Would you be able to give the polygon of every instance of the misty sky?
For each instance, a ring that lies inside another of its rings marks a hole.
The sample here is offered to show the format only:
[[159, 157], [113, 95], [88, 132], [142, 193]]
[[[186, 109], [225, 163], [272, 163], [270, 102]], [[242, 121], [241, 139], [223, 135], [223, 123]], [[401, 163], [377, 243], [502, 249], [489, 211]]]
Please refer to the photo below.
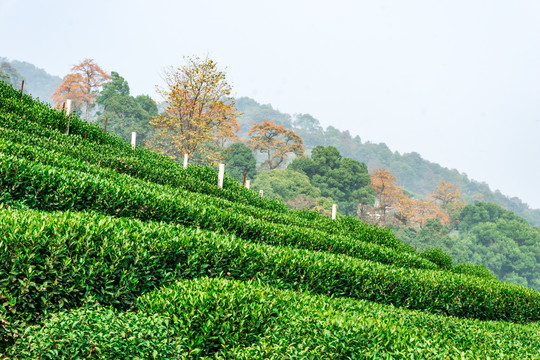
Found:
[[182, 65], [182, 57], [188, 55], [207, 55], [225, 67], [237, 96], [248, 96], [288, 113], [308, 113], [319, 119], [323, 126], [331, 125], [361, 137], [363, 141], [384, 142], [393, 150], [420, 153], [424, 158], [458, 170], [511, 196], [517, 196], [534, 207], [540, 208], [540, 11], [540, 1], [523, 0], [407, 1], [222, 1], [72, 1], [0, 0], [0, 56], [30, 62], [52, 74], [64, 76], [72, 66], [85, 58], [92, 58], [108, 71], [117, 71], [129, 82], [133, 95], [146, 93], [156, 98], [155, 85], [160, 84], [164, 66]]

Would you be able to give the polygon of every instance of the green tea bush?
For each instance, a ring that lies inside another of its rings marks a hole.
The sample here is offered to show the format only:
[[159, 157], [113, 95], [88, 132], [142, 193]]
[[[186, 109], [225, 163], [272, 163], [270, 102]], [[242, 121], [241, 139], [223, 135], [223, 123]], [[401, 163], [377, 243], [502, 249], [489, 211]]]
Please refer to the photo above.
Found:
[[[338, 253], [399, 266], [436, 269], [436, 265], [413, 254], [406, 253], [342, 236], [332, 236], [314, 229], [297, 227], [290, 225], [268, 223], [263, 215], [256, 218], [242, 214], [238, 206], [208, 197], [134, 179], [95, 167], [87, 166], [86, 170], [95, 174], [72, 171], [63, 168], [73, 168], [79, 170], [85, 165], [71, 159], [52, 154], [48, 158], [55, 167], [47, 166], [11, 156], [7, 157], [1, 152], [3, 148], [34, 159], [37, 157], [44, 161], [43, 153], [28, 147], [2, 145], [0, 140], [0, 202], [23, 201], [28, 207], [48, 211], [62, 210], [95, 211], [114, 216], [134, 217], [144, 220], [164, 221], [231, 233], [250, 241]], [[251, 215], [256, 215], [252, 208]], [[249, 207], [242, 210], [250, 211]]]
[[[95, 358], [153, 358], [158, 348], [159, 358], [190, 358], [279, 359], [283, 358], [306, 359], [395, 358], [433, 359], [464, 358], [528, 359], [536, 357], [540, 343], [539, 324], [524, 325], [459, 319], [386, 306], [365, 301], [331, 298], [324, 296], [280, 290], [252, 281], [244, 282], [202, 277], [192, 280], [182, 280], [139, 297], [133, 311], [124, 313], [100, 307], [63, 312], [46, 319], [41, 327], [35, 326], [28, 329], [11, 350], [22, 359], [33, 359], [57, 349], [56, 358], [90, 354]], [[103, 345], [104, 334], [112, 340]]]
[[452, 269], [452, 261], [451, 257], [442, 250], [438, 248], [432, 248], [424, 251], [420, 254], [420, 256], [438, 265], [443, 269]]
[[479, 264], [459, 263], [452, 267], [451, 271], [455, 273], [462, 274], [484, 278], [493, 280], [497, 280], [496, 276], [488, 269], [484, 266]]
[[[171, 318], [171, 325], [186, 335], [181, 339], [198, 339], [190, 344], [182, 343], [188, 349], [200, 347], [211, 350], [208, 355], [238, 358], [324, 358], [328, 359], [345, 358], [411, 358], [436, 359], [459, 358], [532, 358], [537, 355], [540, 344], [540, 334], [538, 324], [520, 326], [512, 324], [458, 319], [402, 309], [361, 301], [346, 299], [335, 299], [276, 289], [253, 282], [242, 282], [219, 279], [199, 278], [191, 281], [181, 281], [147, 294], [138, 299], [137, 306], [140, 311], [157, 314]], [[200, 332], [201, 326], [208, 330]]]
[[174, 328], [169, 326], [169, 320], [156, 314], [146, 315], [129, 312], [119, 312], [113, 309], [97, 307], [88, 309], [80, 309], [54, 314], [41, 325], [27, 328], [10, 352], [17, 359], [87, 359], [178, 359], [183, 352], [176, 344]]
[[[232, 198], [239, 200], [238, 195], [221, 196], [224, 191], [213, 184], [202, 182], [189, 174], [198, 166], [190, 166], [187, 171], [182, 169], [175, 169], [168, 171], [152, 163], [143, 163], [147, 166], [141, 166], [140, 162], [134, 161], [135, 156], [121, 157], [108, 147], [104, 149], [102, 145], [98, 145], [51, 131], [43, 138], [4, 128], [0, 136], [7, 142], [14, 141], [22, 146], [14, 150], [14, 145], [4, 145], [4, 153], [25, 157], [33, 161], [56, 166], [94, 173], [103, 173], [100, 167], [104, 167], [145, 180], [214, 196], [221, 199], [220, 206], [238, 210], [242, 213], [269, 221], [284, 224], [315, 228], [330, 234], [346, 236], [363, 241], [373, 242], [404, 251], [411, 252], [407, 246], [397, 240], [391, 230], [366, 224], [355, 219], [344, 217], [337, 220], [331, 220], [319, 215], [312, 217], [316, 220], [308, 220], [300, 215], [308, 212], [302, 211], [279, 212], [250, 206], [247, 201], [233, 202], [224, 200]], [[61, 161], [59, 154], [68, 157], [68, 163]], [[74, 161], [79, 160], [83, 162], [78, 164]], [[27, 149], [21, 149], [25, 144]], [[110, 172], [106, 177], [111, 177]]]
[[[179, 164], [168, 158], [139, 147], [135, 151], [131, 150], [130, 146], [118, 137], [102, 133], [100, 129], [75, 117], [72, 122], [77, 123], [79, 128], [73, 128], [71, 134], [75, 134], [80, 139], [86, 131], [88, 135], [88, 143], [95, 143], [100, 146], [108, 145], [108, 149], [100, 149], [99, 153], [109, 153], [115, 157], [126, 155], [130, 159], [139, 160], [139, 164], [125, 163], [115, 169], [121, 171], [129, 171], [129, 175], [141, 177], [146, 180], [174, 186], [180, 186], [192, 191], [202, 192], [225, 198], [232, 201], [244, 203], [265, 209], [282, 212], [288, 212], [284, 204], [280, 202], [259, 197], [255, 192], [244, 189], [233, 179], [226, 176], [225, 181], [225, 189], [220, 189], [215, 186], [217, 179], [217, 172], [212, 167], [190, 166], [187, 171], [190, 175], [197, 178], [199, 182], [186, 181], [184, 176], [178, 176], [181, 172]], [[0, 84], [0, 110], [4, 110], [8, 118], [0, 116], [0, 123], [7, 127], [17, 127], [35, 133], [37, 129], [31, 129], [31, 125], [35, 124], [44, 125], [46, 129], [64, 130], [66, 124], [65, 117], [59, 112], [26, 96], [20, 99], [17, 92], [9, 86]], [[364, 240], [372, 241], [379, 243], [383, 242], [392, 247], [411, 252], [410, 248], [396, 239], [391, 230], [387, 229], [380, 229], [351, 218], [346, 218], [334, 221], [309, 211], [301, 211], [295, 213], [297, 219], [301, 217], [314, 223], [310, 226], [315, 226], [320, 229], [333, 234], [343, 234], [344, 231], [354, 238], [356, 234]], [[52, 117], [54, 121], [45, 121]], [[4, 104], [10, 102], [10, 107]], [[87, 127], [93, 128], [91, 132]]]
[[334, 296], [369, 300], [397, 306], [462, 317], [505, 320], [519, 322], [538, 321], [540, 317], [540, 293], [520, 286], [438, 271], [395, 268], [344, 256], [253, 244], [235, 238], [202, 231], [164, 224], [76, 213], [41, 213], [33, 211], [0, 210], [0, 319], [4, 319], [2, 323], [3, 337], [11, 337], [19, 332], [29, 323], [35, 323], [51, 312], [83, 306], [90, 298], [104, 305], [111, 305], [121, 309], [130, 308], [138, 296], [179, 278], [189, 279], [204, 276], [232, 278], [242, 280], [254, 279], [282, 289], [293, 289]]

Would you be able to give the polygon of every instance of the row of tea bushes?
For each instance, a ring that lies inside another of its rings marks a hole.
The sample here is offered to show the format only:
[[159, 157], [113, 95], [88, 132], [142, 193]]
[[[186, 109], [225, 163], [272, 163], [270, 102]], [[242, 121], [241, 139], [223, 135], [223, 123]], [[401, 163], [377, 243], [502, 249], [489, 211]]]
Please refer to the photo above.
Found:
[[[174, 186], [181, 186], [191, 191], [205, 192], [217, 196], [223, 197], [232, 201], [245, 203], [262, 208], [275, 211], [286, 212], [286, 207], [280, 202], [259, 197], [255, 192], [244, 189], [232, 178], [226, 177], [225, 182], [225, 189], [220, 189], [213, 185], [217, 183], [217, 173], [212, 167], [204, 166], [190, 166], [188, 171], [190, 176], [195, 176], [200, 182], [184, 181], [185, 176], [179, 176], [182, 172], [179, 164], [169, 159], [142, 148], [132, 151], [127, 143], [114, 136], [99, 133], [99, 128], [97, 134], [93, 131], [93, 137], [88, 136], [88, 142], [95, 142], [100, 145], [107, 144], [111, 145], [104, 153], [102, 148], [98, 152], [102, 154], [110, 152], [113, 157], [118, 157], [118, 152], [130, 155], [129, 161], [135, 160], [135, 164], [126, 163], [115, 169], [127, 171], [132, 175], [142, 177], [146, 180], [153, 181]], [[20, 99], [18, 93], [8, 86], [0, 84], [0, 100], [4, 97], [3, 101], [9, 100], [13, 103], [11, 107], [24, 101], [27, 106], [14, 112], [19, 116], [12, 116], [7, 121], [0, 119], [0, 124], [15, 126], [29, 131], [28, 125], [34, 123], [52, 123], [42, 120], [49, 118], [54, 119], [52, 128], [60, 130], [66, 125], [62, 123], [62, 114], [46, 105], [33, 100], [27, 96]], [[373, 235], [373, 241], [391, 241], [393, 247], [400, 247], [409, 251], [414, 251], [397, 240], [389, 229], [385, 234], [383, 230], [375, 231], [376, 227], [368, 225], [355, 219], [351, 218], [332, 221], [313, 212], [301, 211], [295, 213], [297, 218], [304, 217], [309, 220], [317, 222], [317, 227], [331, 233], [337, 234], [347, 230], [353, 237], [356, 232]], [[94, 126], [76, 118], [71, 120], [81, 127], [80, 131], [73, 130], [71, 134], [78, 134], [80, 138], [84, 134], [86, 127], [96, 128]], [[0, 101], [0, 109], [7, 113], [13, 113], [9, 106], [2, 106], [2, 101]], [[200, 185], [202, 180], [206, 185]], [[7, 93], [11, 94], [5, 99]]]
[[[3, 116], [0, 120], [1, 126], [31, 131], [28, 127], [34, 124], [44, 129], [53, 130], [64, 133], [67, 126], [68, 120], [64, 113], [53, 109], [49, 105], [38, 102], [26, 95], [21, 98], [16, 91], [4, 83], [0, 83], [0, 112]], [[133, 155], [148, 168], [156, 167], [170, 171], [181, 168], [179, 164], [167, 157], [138, 146], [135, 150], [121, 138], [104, 132], [94, 124], [90, 124], [74, 116], [70, 116], [70, 135], [81, 139], [86, 133], [87, 141], [101, 145], [107, 145], [116, 152]], [[278, 201], [262, 198], [252, 191], [248, 191], [230, 177], [226, 177], [224, 183], [226, 191], [219, 191], [220, 195], [236, 201], [244, 201], [261, 208], [282, 211], [286, 210], [285, 205]], [[197, 178], [201, 181], [217, 185], [217, 173], [211, 166], [190, 166], [189, 174]]]
[[[7, 140], [14, 141], [34, 147], [42, 147], [59, 152], [63, 152], [82, 161], [108, 168], [148, 181], [171, 186], [230, 200], [239, 205], [244, 204], [251, 204], [253, 196], [260, 199], [253, 191], [234, 191], [230, 189], [221, 189], [215, 186], [215, 181], [200, 181], [201, 178], [212, 180], [217, 180], [216, 172], [209, 167], [191, 166], [186, 170], [182, 169], [178, 166], [163, 167], [159, 164], [147, 161], [143, 161], [130, 153], [117, 152], [113, 148], [81, 140], [80, 138], [69, 137], [57, 132], [37, 127], [33, 132], [29, 133], [3, 128], [1, 136]], [[351, 237], [413, 252], [407, 245], [398, 241], [391, 230], [366, 224], [355, 219], [342, 217], [334, 221], [312, 212], [304, 211], [286, 211], [277, 206], [272, 206], [274, 210], [260, 209], [257, 213], [269, 221], [316, 228], [332, 234], [346, 234]], [[246, 193], [252, 195], [245, 198]], [[196, 172], [197, 176], [192, 175]]]
[[[121, 173], [127, 173], [133, 176], [160, 184], [165, 184], [191, 191], [202, 183], [190, 176], [186, 177], [184, 171], [178, 171], [177, 176], [173, 176], [165, 171], [156, 171], [156, 178], [150, 179], [146, 176], [141, 176], [140, 172], [130, 171], [139, 168], [119, 157], [103, 155], [103, 149], [90, 149], [88, 143], [81, 141], [75, 142], [68, 137], [58, 134], [57, 138], [41, 138], [18, 131], [1, 128], [0, 140], [4, 139], [3, 152], [46, 164], [95, 173], [106, 171], [96, 170], [96, 166], [109, 168]], [[334, 221], [321, 217], [324, 221], [310, 221], [305, 219], [293, 212], [279, 212], [262, 209], [241, 203], [233, 202], [219, 198], [211, 201], [214, 205], [224, 208], [231, 208], [235, 211], [261, 219], [272, 222], [319, 229], [329, 233], [343, 235], [364, 241], [373, 242], [394, 248], [404, 249], [405, 245], [397, 240], [390, 229], [379, 228], [356, 221], [355, 222], [362, 225], [351, 231], [343, 230], [339, 231], [340, 226], [346, 219]], [[222, 190], [215, 186], [204, 182], [202, 188], [209, 188], [213, 190]], [[199, 191], [204, 194], [208, 194], [212, 191]], [[62, 162], [61, 158], [67, 156], [67, 160]], [[81, 163], [75, 162], [73, 158], [81, 161]], [[333, 223], [338, 225], [328, 226]], [[17, 145], [10, 143], [15, 141]]]
[[[314, 229], [276, 224], [213, 205], [221, 200], [145, 182], [98, 168], [94, 169], [98, 174], [93, 174], [53, 167], [11, 156], [5, 156], [1, 151], [8, 148], [8, 144], [0, 142], [0, 203], [13, 201], [24, 202], [28, 207], [48, 211], [64, 210], [95, 211], [113, 216], [134, 217], [143, 220], [164, 221], [230, 233], [250, 241], [332, 252], [399, 266], [438, 269], [437, 265], [417, 255], [341, 236], [329, 235]], [[68, 160], [58, 155], [49, 157], [55, 165], [75, 168], [85, 166], [72, 159]], [[44, 153], [31, 148], [12, 144], [12, 148], [31, 157]], [[105, 177], [108, 173], [118, 177], [112, 180]]]
[[247, 280], [253, 279], [283, 289], [290, 289], [339, 297], [362, 299], [440, 314], [471, 318], [525, 322], [540, 320], [540, 293], [520, 286], [438, 271], [397, 268], [344, 256], [250, 243], [237, 238], [179, 226], [79, 213], [46, 213], [0, 209], [0, 315], [3, 337], [11, 337], [30, 323], [40, 322], [43, 316], [53, 312], [82, 306], [89, 301], [124, 309], [130, 308], [138, 296], [177, 279], [205, 276]]
[[439, 359], [483, 358], [500, 359], [533, 359], [538, 357], [540, 345], [540, 328], [538, 324], [520, 325], [498, 322], [486, 322], [439, 316], [361, 301], [331, 298], [275, 289], [252, 281], [244, 282], [203, 277], [192, 280], [183, 280], [144, 295], [137, 300], [136, 312], [121, 312], [108, 308], [95, 307], [59, 313], [46, 320], [43, 325], [30, 328], [16, 344], [13, 350], [22, 359], [47, 358], [46, 354], [54, 354], [59, 358], [99, 356], [105, 358], [156, 358], [156, 351], [160, 358], [272, 358], [349, 359], [360, 358]]

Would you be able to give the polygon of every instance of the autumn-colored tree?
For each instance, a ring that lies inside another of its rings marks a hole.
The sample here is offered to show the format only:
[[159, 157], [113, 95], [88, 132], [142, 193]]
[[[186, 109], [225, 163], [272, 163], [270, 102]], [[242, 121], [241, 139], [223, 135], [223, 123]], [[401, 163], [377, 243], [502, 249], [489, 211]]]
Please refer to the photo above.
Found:
[[57, 106], [61, 106], [67, 99], [71, 99], [75, 107], [85, 111], [85, 117], [88, 122], [90, 108], [95, 101], [100, 87], [112, 77], [98, 66], [93, 59], [86, 59], [71, 69], [71, 73], [65, 76], [62, 82], [51, 97]]
[[461, 192], [457, 186], [447, 182], [443, 180], [439, 184], [437, 188], [430, 196], [430, 198], [437, 200], [441, 202], [443, 208], [445, 208], [451, 203], [457, 200], [461, 197]]
[[261, 123], [252, 123], [252, 127], [248, 135], [250, 136], [249, 145], [253, 150], [257, 150], [267, 155], [267, 158], [261, 167], [268, 167], [269, 171], [275, 169], [285, 162], [289, 154], [292, 153], [299, 157], [304, 156], [304, 148], [302, 138], [296, 134], [293, 130], [287, 129], [282, 125], [278, 125], [271, 121], [265, 121]]
[[410, 198], [403, 192], [402, 188], [395, 184], [396, 177], [387, 170], [383, 169], [375, 169], [371, 176], [371, 183], [376, 195], [376, 202], [374, 212], [371, 216], [376, 216], [376, 221], [374, 222], [387, 225], [397, 216], [402, 222], [406, 222], [412, 215], [412, 206]]
[[413, 214], [412, 221], [416, 224], [421, 228], [423, 227], [427, 220], [433, 219], [439, 219], [442, 225], [445, 225], [449, 223], [449, 217], [446, 211], [439, 206], [435, 203], [422, 199], [414, 199], [413, 202]]
[[236, 120], [240, 114], [236, 109], [234, 100], [230, 98], [231, 87], [226, 80], [225, 73], [219, 70], [215, 61], [208, 59], [203, 60], [198, 57], [187, 57], [185, 65], [176, 69], [172, 68], [168, 69], [165, 74], [166, 88], [158, 90], [164, 98], [166, 106], [165, 113], [158, 116], [153, 117], [150, 123], [156, 131], [156, 135], [148, 143], [149, 147], [174, 158], [181, 157], [186, 153], [191, 157], [197, 153], [201, 161], [218, 162], [221, 158], [220, 148], [226, 142], [235, 139], [239, 126]]

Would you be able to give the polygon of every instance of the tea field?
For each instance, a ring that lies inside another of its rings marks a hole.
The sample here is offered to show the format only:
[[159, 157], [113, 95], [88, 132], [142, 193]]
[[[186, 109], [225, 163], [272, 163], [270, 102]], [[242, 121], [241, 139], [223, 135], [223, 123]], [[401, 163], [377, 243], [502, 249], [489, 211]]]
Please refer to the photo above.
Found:
[[369, 225], [349, 217], [327, 218], [313, 212], [288, 209], [284, 204], [262, 197], [226, 176], [223, 188], [217, 186], [217, 171], [211, 166], [190, 165], [186, 170], [179, 163], [139, 146], [132, 150], [131, 145], [74, 116], [70, 117], [0, 82], [0, 355], [4, 359], [443, 359], [540, 359], [540, 292], [500, 281], [483, 268], [466, 264], [454, 265], [447, 255], [435, 249], [421, 253], [397, 240], [390, 230]]

